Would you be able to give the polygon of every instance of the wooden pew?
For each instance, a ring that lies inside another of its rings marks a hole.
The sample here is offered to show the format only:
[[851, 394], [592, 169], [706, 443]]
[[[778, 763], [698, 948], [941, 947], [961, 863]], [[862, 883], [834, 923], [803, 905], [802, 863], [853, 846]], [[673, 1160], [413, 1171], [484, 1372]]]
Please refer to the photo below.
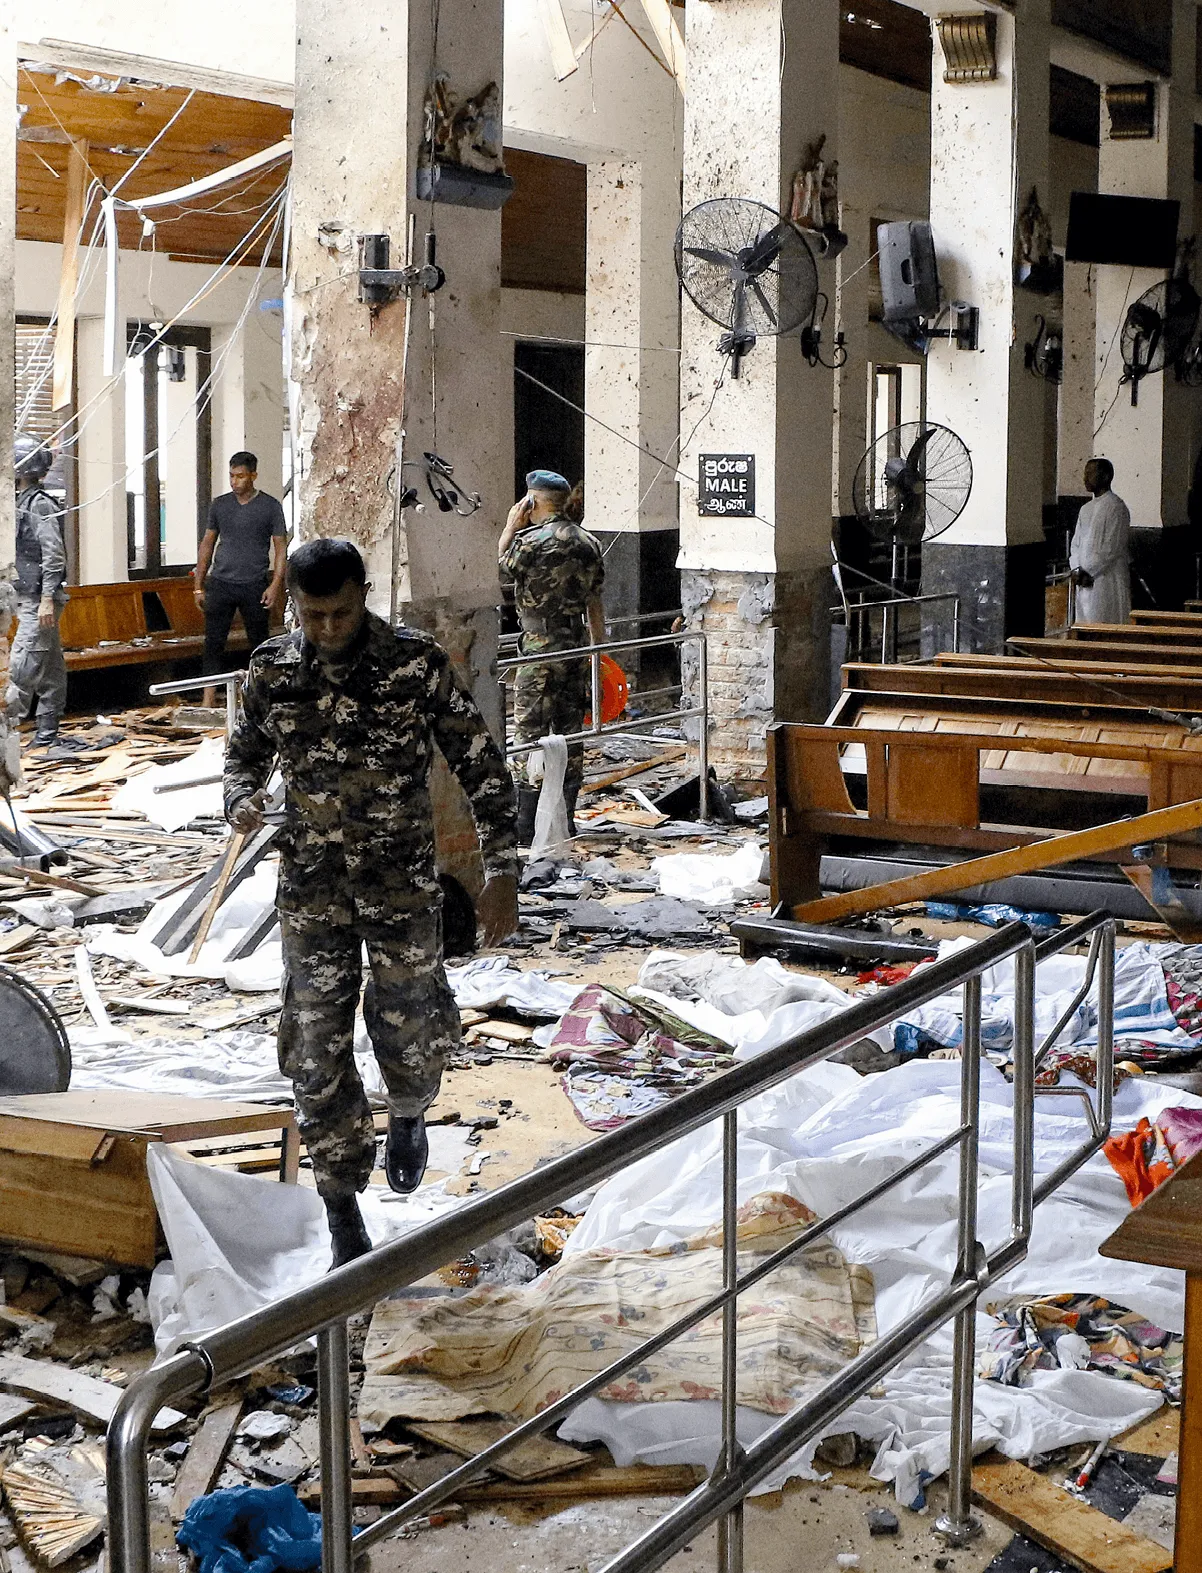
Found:
[[1014, 637], [1006, 642], [1016, 652], [1078, 666], [1087, 650], [1089, 661], [1098, 662], [1115, 671], [1152, 664], [1180, 668], [1202, 667], [1202, 644], [1177, 643], [1129, 642], [1124, 639], [1099, 640], [1068, 638]]
[[1146, 706], [1202, 714], [1202, 670], [1186, 669], [1170, 676], [1160, 667], [1134, 673], [1115, 673], [1095, 663], [1083, 666], [1081, 673], [1070, 669], [1055, 670], [1030, 657], [951, 655], [938, 657], [936, 662], [888, 666], [866, 662], [847, 663], [842, 669], [844, 689], [864, 692], [975, 698], [1061, 703], [1090, 707], [1115, 705]]
[[1167, 645], [1196, 643], [1202, 640], [1202, 618], [1188, 624], [1175, 623], [1167, 625], [1142, 623], [1108, 624], [1077, 624], [1068, 629], [1065, 637], [1078, 642], [1093, 643], [1099, 642], [1110, 643], [1159, 644]]
[[[169, 663], [198, 657], [204, 649], [204, 616], [193, 600], [193, 581], [188, 576], [67, 587], [70, 598], [63, 611], [60, 630], [68, 672], [110, 667]], [[228, 650], [241, 653], [248, 649], [246, 634], [238, 625], [229, 638]]]
[[1133, 609], [1129, 615], [1129, 622], [1136, 625], [1171, 626], [1202, 629], [1202, 612], [1150, 609]]

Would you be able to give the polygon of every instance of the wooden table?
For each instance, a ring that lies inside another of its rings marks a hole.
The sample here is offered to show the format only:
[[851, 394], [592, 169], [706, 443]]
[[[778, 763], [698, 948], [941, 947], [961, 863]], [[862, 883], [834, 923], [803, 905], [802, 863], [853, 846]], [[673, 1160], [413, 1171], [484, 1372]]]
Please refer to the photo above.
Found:
[[0, 1098], [0, 1239], [15, 1244], [139, 1267], [153, 1267], [161, 1232], [147, 1174], [146, 1151], [151, 1142], [177, 1143], [264, 1131], [278, 1132], [281, 1141], [280, 1180], [295, 1184], [299, 1159], [299, 1137], [292, 1108], [143, 1093], [105, 1092], [69, 1092]]
[[1129, 1215], [1099, 1249], [1102, 1256], [1182, 1269], [1186, 1275], [1183, 1390], [1180, 1429], [1174, 1573], [1202, 1573], [1202, 1152], [1188, 1162]]

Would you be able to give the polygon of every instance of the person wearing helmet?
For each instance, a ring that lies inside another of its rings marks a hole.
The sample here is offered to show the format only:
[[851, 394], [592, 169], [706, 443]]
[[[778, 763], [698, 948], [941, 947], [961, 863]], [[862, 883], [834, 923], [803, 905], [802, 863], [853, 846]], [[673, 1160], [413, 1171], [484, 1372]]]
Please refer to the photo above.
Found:
[[35, 747], [48, 747], [56, 742], [67, 694], [67, 673], [58, 626], [67, 597], [64, 587], [67, 572], [62, 507], [44, 488], [43, 483], [54, 461], [49, 447], [29, 437], [18, 437], [14, 445], [14, 469], [17, 492], [16, 579], [18, 626], [10, 654], [10, 692], [22, 720], [37, 699]]
[[[581, 525], [578, 495], [556, 471], [536, 470], [526, 475], [527, 493], [511, 510], [498, 544], [501, 571], [512, 576], [523, 654], [562, 651], [605, 642], [605, 623], [601, 596], [604, 580], [604, 560], [598, 541]], [[515, 743], [528, 745], [552, 734], [569, 735], [581, 732], [588, 701], [589, 671], [587, 661], [540, 663], [518, 667], [514, 697]], [[521, 845], [531, 844], [539, 792], [527, 773], [529, 754], [519, 754], [513, 767], [518, 791], [518, 836]], [[570, 744], [564, 794], [570, 831], [574, 833], [573, 812], [583, 777], [584, 745]]]

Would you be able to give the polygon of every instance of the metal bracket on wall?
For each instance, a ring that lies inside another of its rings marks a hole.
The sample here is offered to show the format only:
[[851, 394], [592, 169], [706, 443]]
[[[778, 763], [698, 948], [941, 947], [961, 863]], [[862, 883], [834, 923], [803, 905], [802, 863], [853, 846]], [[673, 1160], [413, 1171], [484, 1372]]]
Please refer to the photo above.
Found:
[[390, 268], [390, 237], [386, 234], [367, 234], [359, 236], [359, 300], [374, 308], [389, 304], [403, 295], [410, 295], [417, 288], [431, 295], [445, 284], [445, 274], [435, 261], [435, 234], [431, 230], [425, 237], [425, 260], [421, 266], [411, 264], [399, 269]]

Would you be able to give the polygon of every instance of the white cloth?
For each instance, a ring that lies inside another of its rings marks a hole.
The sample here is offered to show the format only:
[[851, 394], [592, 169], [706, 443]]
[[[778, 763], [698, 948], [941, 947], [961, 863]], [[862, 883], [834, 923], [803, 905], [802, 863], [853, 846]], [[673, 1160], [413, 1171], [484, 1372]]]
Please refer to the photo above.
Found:
[[[960, 1122], [960, 1065], [929, 1059], [863, 1078], [848, 1066], [822, 1063], [748, 1102], [739, 1113], [739, 1204], [764, 1191], [783, 1191], [825, 1216], [916, 1156]], [[1028, 1257], [982, 1296], [978, 1347], [992, 1326], [985, 1305], [1008, 1297], [1073, 1292], [1101, 1294], [1172, 1331], [1184, 1326], [1184, 1274], [1100, 1257], [1097, 1247], [1131, 1211], [1121, 1180], [1100, 1153], [1037, 1210]], [[955, 1262], [958, 1155], [950, 1151], [829, 1232], [846, 1259], [872, 1267], [879, 1333], [886, 1335], [949, 1280]], [[601, 1186], [565, 1249], [565, 1256], [600, 1247], [630, 1250], [669, 1247], [721, 1221], [722, 1155], [720, 1124], [713, 1123], [623, 1171]], [[1159, 1394], [1095, 1371], [1043, 1373], [1030, 1391], [978, 1380], [974, 1396], [974, 1444], [1018, 1457], [1115, 1435], [1160, 1404]], [[893, 1481], [900, 1502], [914, 1502], [922, 1476], [942, 1473], [949, 1461], [951, 1325], [923, 1343], [873, 1391], [831, 1422], [827, 1433], [852, 1430], [878, 1442], [875, 1477]], [[712, 1463], [721, 1433], [718, 1403], [625, 1404], [594, 1399], [577, 1408], [558, 1433], [566, 1440], [600, 1439], [630, 1456], [657, 1462]], [[1013, 1088], [990, 1065], [981, 1065], [979, 1236], [991, 1250], [1009, 1234], [1013, 1155]], [[1039, 1099], [1035, 1117], [1035, 1173], [1045, 1176], [1081, 1143], [1087, 1132], [1084, 1110], [1074, 1098]], [[1134, 1077], [1116, 1092], [1113, 1130], [1126, 1132], [1170, 1104], [1202, 1108], [1202, 1099], [1148, 1079]], [[773, 1490], [789, 1475], [807, 1472], [817, 1443], [815, 1438], [760, 1488]], [[740, 1435], [758, 1436], [766, 1417], [740, 1408]]]
[[1069, 558], [1070, 568], [1083, 570], [1093, 578], [1092, 587], [1077, 586], [1075, 623], [1126, 623], [1131, 607], [1129, 554], [1130, 514], [1126, 504], [1111, 490], [1086, 504], [1079, 513]]

